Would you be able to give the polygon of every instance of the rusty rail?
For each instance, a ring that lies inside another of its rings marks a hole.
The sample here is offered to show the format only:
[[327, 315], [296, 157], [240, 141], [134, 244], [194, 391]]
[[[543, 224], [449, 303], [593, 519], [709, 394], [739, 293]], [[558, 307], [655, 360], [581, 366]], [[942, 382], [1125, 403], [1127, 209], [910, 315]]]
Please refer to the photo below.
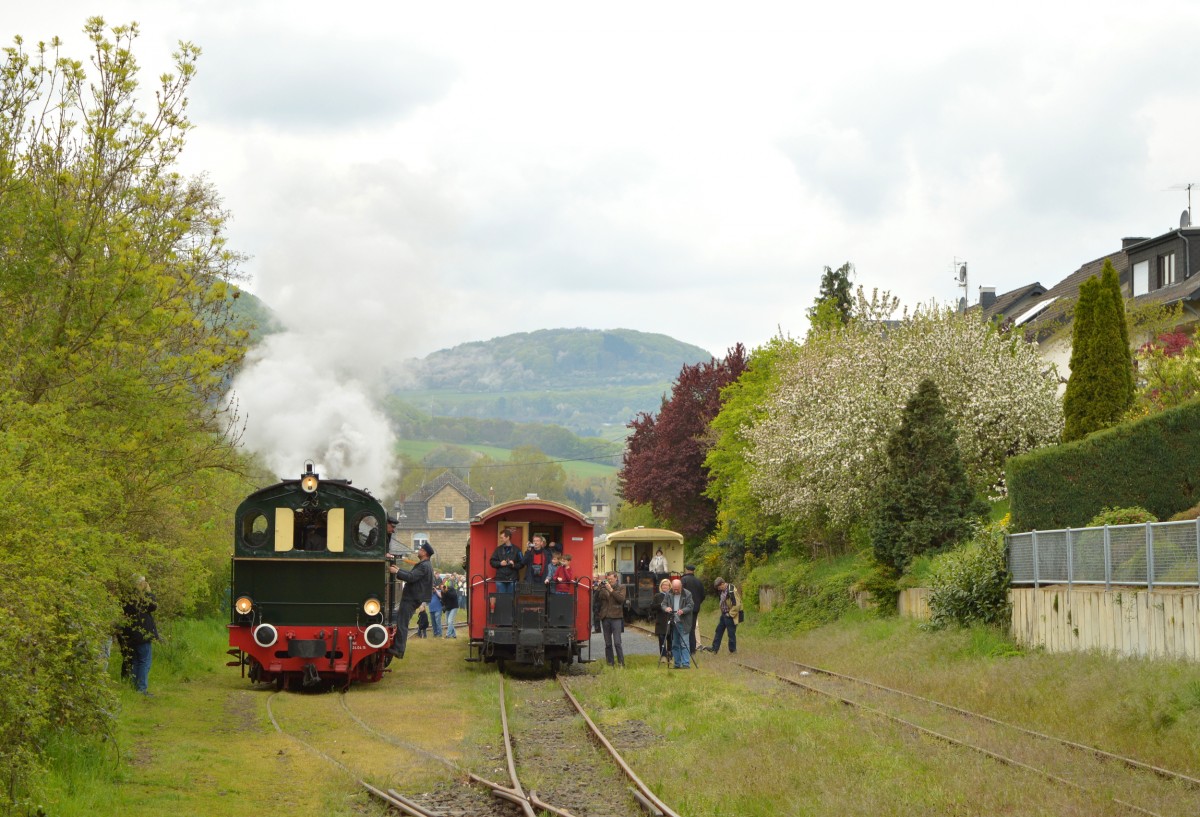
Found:
[[637, 775], [590, 717], [579, 702], [571, 692], [565, 680], [559, 676], [559, 682], [566, 696], [590, 729], [593, 735], [609, 754], [633, 784], [635, 796], [644, 805], [648, 804], [653, 807], [652, 812], [656, 811], [664, 817], [681, 817], [655, 794]]

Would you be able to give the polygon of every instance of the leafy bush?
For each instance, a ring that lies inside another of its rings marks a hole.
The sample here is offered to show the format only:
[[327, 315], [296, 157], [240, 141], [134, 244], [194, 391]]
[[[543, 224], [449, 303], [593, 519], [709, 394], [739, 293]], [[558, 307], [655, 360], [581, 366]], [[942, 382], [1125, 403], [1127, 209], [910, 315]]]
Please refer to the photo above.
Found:
[[978, 526], [972, 539], [960, 547], [936, 558], [930, 572], [932, 627], [943, 627], [953, 623], [962, 626], [977, 624], [996, 626], [1006, 625], [1009, 617], [1008, 591], [1010, 580], [1005, 555], [1005, 530], [1002, 525]]
[[1133, 506], [1121, 508], [1105, 508], [1087, 523], [1086, 527], [1099, 527], [1110, 525], [1143, 524], [1150, 522], [1158, 522], [1159, 520], [1154, 514], [1141, 507]]
[[1169, 517], [1169, 521], [1188, 521], [1200, 518], [1200, 503]]
[[[899, 605], [899, 595], [902, 589], [919, 585], [909, 583], [911, 578], [908, 573], [898, 578], [894, 568], [876, 563], [874, 568], [861, 577], [855, 588], [869, 593], [876, 604], [876, 608], [880, 615], [885, 616], [897, 614]], [[924, 557], [919, 557], [919, 561], [924, 561]]]

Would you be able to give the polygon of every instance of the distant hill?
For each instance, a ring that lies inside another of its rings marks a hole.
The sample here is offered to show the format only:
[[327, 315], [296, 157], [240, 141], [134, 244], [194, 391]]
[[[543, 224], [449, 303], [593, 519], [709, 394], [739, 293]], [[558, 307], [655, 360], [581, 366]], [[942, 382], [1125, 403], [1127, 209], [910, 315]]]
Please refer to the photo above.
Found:
[[608, 384], [622, 386], [646, 385], [673, 381], [683, 364], [709, 360], [712, 354], [697, 346], [686, 344], [664, 335], [624, 329], [598, 330], [576, 329], [548, 329], [509, 335], [487, 341], [471, 342], [435, 352], [420, 360], [408, 361], [412, 382], [406, 385], [405, 391], [512, 392], [536, 389], [592, 388]]
[[638, 411], [656, 411], [683, 365], [709, 360], [713, 356], [705, 350], [662, 335], [631, 330], [547, 329], [459, 345], [407, 363], [405, 385], [393, 390], [394, 397], [429, 415], [448, 417], [490, 418], [523, 423], [547, 423], [563, 426], [579, 436], [623, 440], [628, 422]]

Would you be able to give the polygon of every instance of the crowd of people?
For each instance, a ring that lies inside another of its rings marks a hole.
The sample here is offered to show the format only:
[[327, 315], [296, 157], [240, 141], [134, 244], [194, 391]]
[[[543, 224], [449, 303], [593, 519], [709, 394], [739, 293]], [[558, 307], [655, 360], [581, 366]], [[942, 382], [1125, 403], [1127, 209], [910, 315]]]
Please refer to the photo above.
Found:
[[[737, 589], [720, 577], [713, 582], [718, 608], [718, 624], [710, 647], [700, 646], [697, 632], [699, 611], [706, 596], [704, 585], [695, 573], [695, 565], [688, 564], [682, 576], [665, 576], [666, 570], [655, 571], [659, 579], [653, 605], [660, 658], [668, 659], [672, 668], [682, 669], [690, 668], [693, 656], [700, 651], [719, 652], [723, 637], [728, 636], [728, 647], [731, 654], [737, 652], [736, 629], [742, 618], [742, 601]], [[593, 577], [593, 630], [603, 635], [606, 662], [611, 667], [625, 667], [622, 639], [627, 590], [616, 571]], [[647, 566], [653, 565], [655, 560], [649, 560]], [[655, 559], [663, 555], [660, 549]]]
[[463, 573], [435, 573], [429, 600], [418, 607], [418, 637], [426, 638], [431, 626], [435, 638], [457, 638], [455, 623], [459, 609], [465, 609], [467, 601], [466, 578]]

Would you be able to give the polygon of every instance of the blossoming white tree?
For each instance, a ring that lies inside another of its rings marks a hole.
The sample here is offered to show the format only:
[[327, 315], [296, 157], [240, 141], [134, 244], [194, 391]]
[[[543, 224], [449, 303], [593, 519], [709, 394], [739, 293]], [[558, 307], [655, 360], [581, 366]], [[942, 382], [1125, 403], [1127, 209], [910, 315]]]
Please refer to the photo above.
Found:
[[1059, 440], [1063, 419], [1054, 368], [1039, 357], [1035, 347], [1018, 337], [1004, 336], [980, 317], [929, 304], [896, 321], [884, 320], [896, 311], [894, 299], [867, 301], [859, 288], [857, 319], [846, 327], [813, 332], [780, 367], [781, 377], [768, 397], [765, 415], [746, 432], [750, 444], [747, 456], [753, 465], [750, 486], [768, 512], [791, 518], [824, 508], [834, 524], [846, 524], [862, 517], [876, 491], [884, 469], [887, 437], [898, 426], [903, 405], [923, 378], [933, 379], [944, 399], [971, 482], [979, 490], [1001, 491], [1005, 458]]

